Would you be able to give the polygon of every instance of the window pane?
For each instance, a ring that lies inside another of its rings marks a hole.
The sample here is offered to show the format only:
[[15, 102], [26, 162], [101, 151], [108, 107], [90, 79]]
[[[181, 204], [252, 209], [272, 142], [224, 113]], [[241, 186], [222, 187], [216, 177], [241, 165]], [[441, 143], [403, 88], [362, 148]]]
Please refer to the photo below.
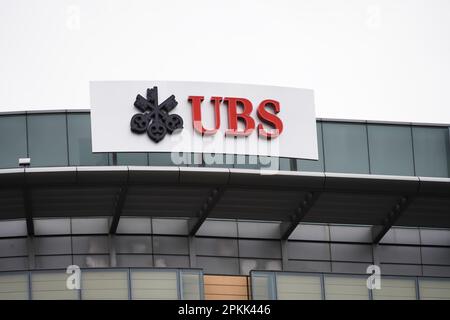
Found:
[[36, 114], [34, 115], [28, 115], [28, 129], [29, 155], [31, 159], [31, 166], [67, 166], [68, 164], [66, 120], [66, 114]]
[[420, 176], [441, 177], [448, 177], [449, 175], [450, 164], [449, 135], [449, 128], [418, 127], [412, 126], [413, 133], [414, 151], [416, 175]]
[[320, 276], [306, 275], [292, 275], [276, 274], [277, 286], [277, 292], [279, 300], [322, 300], [321, 283]]
[[188, 254], [188, 239], [185, 237], [177, 237], [157, 236], [153, 236], [153, 245], [154, 253], [165, 254]]
[[141, 234], [150, 234], [151, 232], [151, 222], [150, 218], [139, 218], [125, 217], [121, 217], [119, 221], [119, 223], [117, 231], [118, 234], [134, 234], [132, 233]]
[[82, 253], [108, 253], [109, 251], [108, 237], [104, 236], [82, 236], [78, 237], [72, 237], [73, 247], [73, 254]]
[[108, 218], [72, 218], [72, 234], [83, 234], [108, 233], [109, 229]]
[[152, 270], [145, 271], [131, 270], [131, 277], [132, 299], [170, 299], [174, 300], [178, 299], [177, 280], [176, 271], [150, 271]]
[[207, 238], [196, 238], [195, 241], [196, 253], [199, 255], [224, 256], [238, 256], [237, 240], [233, 239], [208, 238]]
[[164, 219], [152, 218], [152, 234], [162, 234], [183, 235], [188, 235], [188, 219]]
[[116, 236], [114, 241], [117, 253], [132, 253], [137, 254], [148, 253], [152, 252], [151, 236]]
[[5, 274], [0, 274], [0, 300], [26, 300], [30, 298], [28, 292], [29, 288], [28, 279], [28, 274], [26, 273], [21, 274], [13, 273], [9, 273]]
[[324, 148], [325, 170], [329, 172], [363, 173], [369, 173], [368, 151], [366, 125], [364, 124], [331, 123], [324, 122], [322, 125], [323, 130]]
[[109, 267], [110, 263], [110, 256], [108, 255], [74, 255], [73, 257], [73, 261], [75, 265], [77, 265], [81, 268], [104, 268]]
[[201, 276], [199, 272], [190, 272], [182, 271], [181, 274], [181, 278], [182, 296], [184, 300], [200, 300], [201, 296], [200, 295], [200, 278]]
[[419, 284], [420, 300], [428, 300], [430, 299], [435, 300], [445, 299], [446, 300], [450, 300], [450, 280], [446, 279], [419, 279]]
[[322, 133], [322, 122], [317, 122], [317, 136], [318, 148], [319, 160], [297, 160], [297, 168], [299, 171], [314, 172], [323, 172], [324, 170], [324, 156], [323, 152]]
[[28, 258], [26, 257], [16, 257], [12, 258], [0, 258], [0, 271], [12, 271], [23, 270], [28, 269]]
[[356, 277], [334, 276], [325, 276], [325, 296], [326, 300], [368, 300], [369, 296], [368, 289], [366, 285], [366, 277]]
[[40, 255], [65, 254], [71, 254], [71, 237], [34, 237], [35, 254]]
[[197, 257], [197, 267], [204, 269], [204, 273], [213, 274], [232, 274], [234, 275], [239, 274], [239, 263], [237, 258], [227, 258], [205, 257]]
[[252, 299], [255, 300], [271, 300], [275, 299], [272, 292], [271, 280], [273, 275], [269, 274], [252, 273], [251, 277], [252, 281]]
[[117, 153], [117, 164], [120, 165], [129, 165], [144, 166], [148, 166], [148, 158], [147, 153]]
[[82, 289], [82, 300], [101, 300], [105, 299], [124, 300], [128, 299], [129, 294], [128, 287], [128, 275], [127, 271], [90, 271], [82, 270], [82, 277], [81, 285]]
[[368, 131], [371, 174], [405, 175], [414, 176], [412, 147], [411, 130], [410, 126], [388, 125], [382, 125], [368, 124]]
[[35, 257], [35, 261], [36, 269], [53, 269], [66, 268], [70, 265], [72, 265], [72, 256], [70, 255], [54, 255], [52, 256], [37, 256]]
[[117, 266], [120, 267], [152, 267], [153, 265], [153, 256], [151, 255], [137, 254], [119, 254], [116, 256]]
[[171, 154], [169, 153], [158, 153], [154, 152], [156, 153], [149, 153], [149, 165], [152, 166], [170, 166], [174, 165], [171, 159]]
[[0, 257], [25, 256], [27, 256], [27, 239], [25, 238], [16, 238], [14, 239], [0, 239]]
[[85, 165], [91, 166], [100, 165], [108, 165], [108, 153], [92, 153], [91, 134], [90, 114], [67, 114], [68, 130], [69, 154], [69, 164], [74, 166]]
[[171, 255], [155, 255], [154, 258], [154, 266], [160, 268], [168, 268], [166, 267], [175, 268], [188, 268], [189, 266], [189, 257], [187, 256]]
[[68, 275], [64, 272], [32, 272], [31, 276], [32, 286], [32, 300], [74, 300], [78, 299], [79, 290], [71, 290], [67, 289], [66, 282]]
[[239, 253], [241, 257], [269, 258], [281, 258], [281, 247], [279, 241], [261, 240], [239, 240]]
[[240, 264], [241, 274], [247, 275], [253, 270], [264, 270], [277, 271], [282, 269], [281, 262], [281, 260], [258, 259], [245, 259], [241, 258], [240, 260]]
[[26, 120], [25, 115], [18, 115], [16, 116], [0, 116], [0, 168], [5, 168], [18, 167], [18, 158], [27, 158], [27, 149], [26, 126]]
[[34, 230], [36, 235], [50, 235], [67, 234], [71, 234], [70, 227], [70, 219], [34, 219]]
[[416, 283], [415, 279], [398, 279], [382, 278], [381, 285], [381, 289], [376, 289], [372, 290], [373, 300], [416, 300]]
[[22, 236], [26, 236], [27, 234], [26, 220], [25, 219], [21, 219], [19, 220], [0, 221], [0, 237], [9, 237]]

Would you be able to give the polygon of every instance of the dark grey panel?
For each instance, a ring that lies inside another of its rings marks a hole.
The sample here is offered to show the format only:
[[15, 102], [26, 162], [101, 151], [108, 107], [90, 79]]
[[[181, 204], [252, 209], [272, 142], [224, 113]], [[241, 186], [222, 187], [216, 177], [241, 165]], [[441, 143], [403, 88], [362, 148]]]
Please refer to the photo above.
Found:
[[420, 252], [420, 247], [403, 246], [383, 245], [378, 245], [377, 251], [379, 258], [382, 263], [400, 263], [419, 264], [421, 263]]
[[422, 252], [422, 263], [425, 264], [443, 265], [447, 265], [450, 266], [450, 248], [445, 248], [427, 247], [423, 247], [421, 248]]
[[121, 217], [119, 221], [118, 229], [117, 230], [117, 234], [131, 234], [135, 233], [142, 234], [150, 234], [151, 232], [151, 220], [152, 219], [143, 217], [143, 218]]
[[331, 272], [331, 263], [327, 261], [318, 261], [298, 260], [289, 260], [288, 263], [287, 271], [313, 272]]
[[240, 260], [240, 273], [245, 275], [249, 274], [251, 270], [263, 270], [278, 271], [282, 270], [282, 265], [281, 260], [258, 259], [254, 259], [242, 258]]
[[31, 166], [35, 167], [46, 166], [68, 166], [68, 152], [67, 139], [66, 114], [34, 114], [27, 116], [28, 128], [28, 145], [29, 155], [31, 159]]
[[328, 243], [312, 243], [306, 242], [288, 241], [288, 255], [289, 259], [317, 260], [330, 260], [330, 248]]
[[157, 236], [153, 236], [153, 249], [155, 254], [188, 254], [189, 250], [188, 249], [188, 241], [187, 237], [179, 237]]
[[390, 275], [411, 276], [421, 276], [422, 274], [422, 266], [420, 265], [408, 264], [392, 264], [382, 263], [380, 267], [382, 275]]
[[373, 124], [368, 124], [368, 129], [369, 149], [371, 174], [403, 175], [414, 176], [413, 156], [412, 145], [411, 127], [409, 126]]
[[413, 244], [420, 245], [420, 240], [419, 229], [405, 228], [397, 228], [393, 227], [384, 236], [380, 242], [382, 244]]
[[27, 148], [26, 125], [26, 120], [25, 115], [13, 115], [9, 116], [0, 116], [0, 168], [11, 168], [18, 167], [18, 158], [27, 158]]
[[0, 258], [0, 271], [11, 271], [24, 270], [28, 269], [28, 258], [26, 257], [16, 257], [12, 258]]
[[152, 255], [136, 255], [118, 254], [116, 257], [117, 267], [152, 267], [153, 265], [153, 259]]
[[105, 254], [109, 252], [109, 244], [107, 236], [74, 236], [72, 238], [73, 254], [101, 254], [105, 253]]
[[195, 244], [196, 254], [199, 255], [224, 256], [231, 256], [238, 257], [238, 247], [237, 240], [233, 239], [209, 238], [203, 238], [199, 237], [195, 239]]
[[330, 241], [328, 226], [326, 225], [303, 224], [302, 224], [299, 224], [296, 228], [291, 235], [289, 239], [294, 240], [307, 240], [326, 241]]
[[235, 275], [239, 274], [239, 263], [237, 258], [230, 258], [208, 257], [197, 257], [197, 267], [203, 269], [204, 274], [226, 274]]
[[450, 246], [450, 230], [428, 229], [420, 229], [420, 233], [421, 243], [424, 245], [437, 245]]
[[88, 255], [74, 255], [73, 258], [73, 263], [81, 268], [106, 268], [110, 266], [110, 256], [108, 255], [99, 255], [92, 254]]
[[240, 257], [265, 258], [281, 258], [281, 248], [280, 241], [260, 240], [247, 240], [239, 239], [239, 253]]
[[450, 277], [450, 266], [432, 266], [424, 265], [423, 268], [423, 275], [426, 276], [445, 277]]
[[35, 259], [35, 264], [37, 269], [51, 269], [66, 268], [70, 265], [72, 265], [72, 256], [70, 255], [58, 255], [56, 256], [36, 256]]
[[413, 133], [414, 153], [416, 175], [420, 176], [439, 177], [449, 177], [450, 161], [449, 128], [433, 127], [423, 127], [413, 126], [412, 129]]
[[360, 263], [340, 262], [332, 262], [332, 272], [337, 273], [341, 273], [362, 274], [366, 274], [367, 267], [372, 264], [370, 263]]
[[197, 233], [198, 236], [208, 236], [229, 237], [237, 237], [237, 222], [228, 220], [221, 220], [207, 219], [200, 228]]
[[189, 257], [187, 256], [164, 255], [163, 255], [155, 255], [154, 258], [154, 266], [157, 267], [161, 267], [180, 268], [188, 268], [189, 266]]
[[362, 173], [369, 173], [369, 165], [366, 124], [344, 123], [338, 123], [327, 122], [322, 123], [324, 144], [324, 148], [325, 170], [329, 172]]
[[46, 255], [67, 254], [72, 254], [71, 243], [71, 237], [34, 237], [34, 250], [37, 255]]
[[280, 239], [280, 223], [274, 222], [258, 222], [242, 221], [238, 221], [238, 229], [239, 237], [248, 238], [261, 238], [270, 239], [268, 238], [276, 239]]
[[331, 241], [350, 242], [362, 242], [371, 243], [372, 239], [371, 226], [358, 226], [354, 225], [350, 226], [335, 225], [333, 226], [329, 226], [330, 232]]
[[151, 236], [115, 236], [114, 239], [115, 249], [118, 254], [123, 253], [143, 254], [148, 253], [148, 254], [152, 253], [152, 242]]
[[372, 262], [373, 258], [372, 257], [372, 245], [346, 244], [337, 244], [331, 243], [331, 254], [332, 260], [336, 261], [349, 261]]
[[27, 245], [27, 239], [25, 238], [13, 238], [9, 239], [0, 239], [0, 257], [24, 256], [28, 256]]
[[152, 255], [135, 255], [120, 254], [116, 255], [117, 267], [152, 267], [153, 265], [153, 259]]
[[162, 234], [183, 235], [188, 235], [188, 219], [164, 219], [152, 218], [152, 234]]

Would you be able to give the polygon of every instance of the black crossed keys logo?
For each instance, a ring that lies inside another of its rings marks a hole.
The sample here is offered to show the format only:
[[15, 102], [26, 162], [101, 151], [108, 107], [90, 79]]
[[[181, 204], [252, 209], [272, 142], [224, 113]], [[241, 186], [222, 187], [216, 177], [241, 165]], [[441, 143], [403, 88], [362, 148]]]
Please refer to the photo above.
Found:
[[136, 100], [133, 105], [143, 113], [138, 113], [133, 116], [130, 123], [130, 127], [132, 132], [140, 134], [146, 131], [151, 140], [157, 143], [163, 139], [167, 133], [172, 134], [175, 130], [183, 128], [183, 120], [179, 115], [175, 114], [170, 115], [169, 112], [175, 108], [178, 103], [173, 94], [160, 104], [158, 104], [158, 89], [156, 86], [151, 89], [147, 89], [147, 98], [145, 98], [139, 94], [136, 98]]

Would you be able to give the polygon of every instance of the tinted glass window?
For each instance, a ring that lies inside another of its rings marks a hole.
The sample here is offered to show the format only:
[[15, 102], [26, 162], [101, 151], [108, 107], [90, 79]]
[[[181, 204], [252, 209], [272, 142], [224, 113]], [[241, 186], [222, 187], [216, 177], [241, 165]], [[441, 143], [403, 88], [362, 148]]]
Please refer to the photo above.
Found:
[[31, 166], [68, 166], [68, 160], [67, 138], [66, 125], [66, 114], [35, 114], [33, 115], [28, 115], [28, 131], [29, 153], [31, 160]]
[[83, 165], [108, 165], [108, 154], [92, 153], [91, 133], [90, 118], [89, 114], [67, 114], [68, 131], [69, 153], [69, 164], [74, 166]]
[[401, 175], [414, 175], [413, 158], [412, 144], [411, 127], [407, 126], [368, 124], [368, 130], [369, 146], [371, 173], [374, 174]]
[[334, 123], [325, 123], [322, 124], [323, 132], [325, 160], [325, 170], [329, 172], [363, 173], [369, 173], [369, 168], [366, 125], [364, 124]]
[[441, 177], [448, 177], [449, 175], [450, 160], [449, 151], [449, 128], [413, 127], [413, 133], [414, 151], [416, 175], [420, 176]]
[[0, 116], [0, 168], [18, 167], [18, 158], [27, 158], [27, 149], [26, 126], [26, 119], [24, 115], [20, 115], [16, 116]]

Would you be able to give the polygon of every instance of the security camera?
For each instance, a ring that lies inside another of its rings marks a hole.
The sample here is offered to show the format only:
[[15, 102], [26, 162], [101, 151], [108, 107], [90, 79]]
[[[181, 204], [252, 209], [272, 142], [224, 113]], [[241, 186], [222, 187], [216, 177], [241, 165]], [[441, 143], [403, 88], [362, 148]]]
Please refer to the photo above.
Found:
[[31, 161], [31, 158], [19, 158], [19, 166], [29, 166]]

